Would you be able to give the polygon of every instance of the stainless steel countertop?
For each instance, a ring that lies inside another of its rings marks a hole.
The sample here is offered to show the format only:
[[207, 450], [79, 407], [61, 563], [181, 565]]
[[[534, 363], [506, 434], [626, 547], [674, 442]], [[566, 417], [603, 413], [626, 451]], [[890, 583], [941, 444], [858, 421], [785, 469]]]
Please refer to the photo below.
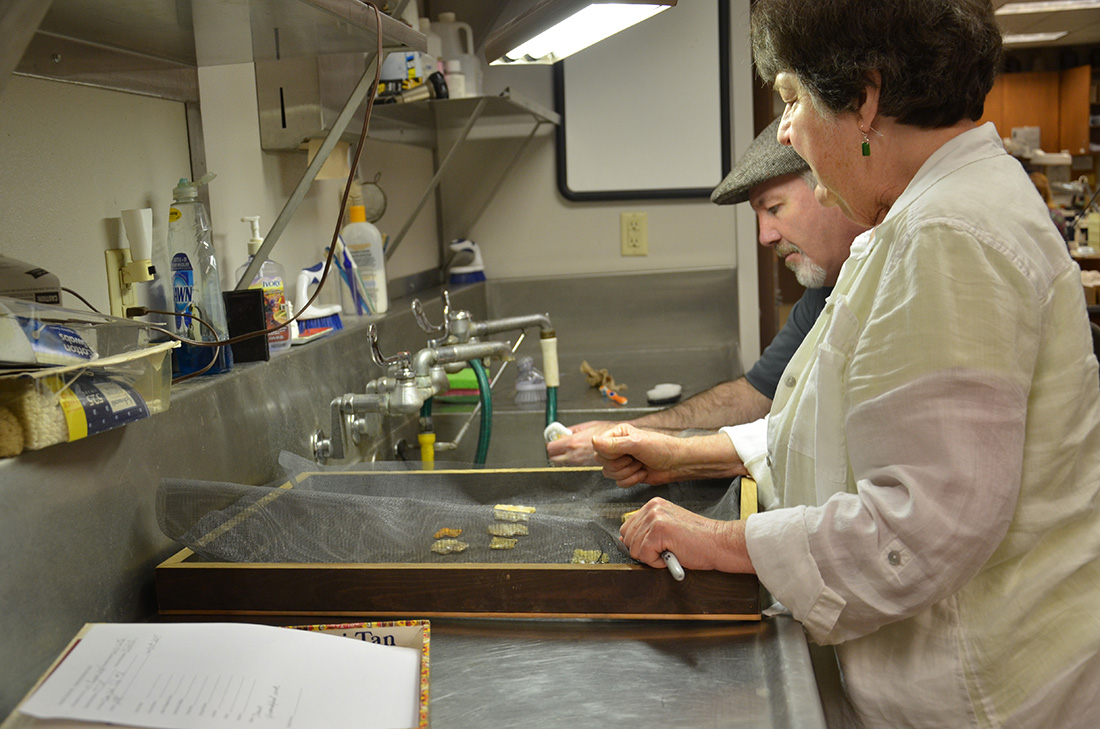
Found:
[[782, 616], [755, 623], [732, 623], [542, 620], [432, 620], [430, 717], [433, 727], [456, 729], [513, 726], [615, 729], [731, 727], [821, 729], [826, 726], [802, 627], [788, 617]]
[[[804, 632], [792, 618], [781, 616], [754, 623], [727, 623], [555, 620], [431, 620], [429, 723], [438, 729], [483, 729], [503, 727], [586, 729], [748, 728], [757, 729], [826, 729]], [[15, 711], [3, 723], [4, 729], [39, 726], [35, 719]]]

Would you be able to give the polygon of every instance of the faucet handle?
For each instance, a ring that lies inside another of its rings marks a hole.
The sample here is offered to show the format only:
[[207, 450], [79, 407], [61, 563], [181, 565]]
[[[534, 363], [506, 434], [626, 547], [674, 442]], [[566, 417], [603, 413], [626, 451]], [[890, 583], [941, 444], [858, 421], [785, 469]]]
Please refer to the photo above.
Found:
[[419, 299], [414, 299], [411, 306], [413, 315], [417, 323], [423, 331], [431, 335], [443, 333], [445, 337], [447, 326], [446, 307], [444, 311], [444, 322], [440, 325], [435, 325], [430, 322]]
[[441, 334], [440, 341], [444, 340], [449, 336], [450, 308], [449, 292], [444, 289], [442, 293], [443, 309], [443, 322], [439, 325], [433, 325], [428, 319], [423, 306], [419, 299], [414, 299], [411, 306], [414, 317], [421, 329], [425, 332], [431, 335]]
[[410, 355], [408, 351], [399, 352], [391, 357], [385, 357], [381, 351], [378, 342], [378, 334], [376, 324], [369, 324], [368, 335], [370, 341], [372, 357], [373, 361], [379, 366], [388, 369], [391, 365], [400, 364], [408, 368], [411, 361]]

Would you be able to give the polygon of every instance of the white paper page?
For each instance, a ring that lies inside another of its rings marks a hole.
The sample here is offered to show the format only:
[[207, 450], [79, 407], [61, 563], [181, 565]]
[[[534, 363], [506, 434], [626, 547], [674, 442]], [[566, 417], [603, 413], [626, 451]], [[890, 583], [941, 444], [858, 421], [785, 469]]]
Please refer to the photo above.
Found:
[[162, 729], [260, 729], [325, 727], [329, 729], [403, 729], [417, 725], [420, 652], [414, 649], [380, 645], [318, 633], [256, 625], [214, 624], [100, 624], [94, 625], [21, 709], [23, 713], [41, 718], [66, 718]]

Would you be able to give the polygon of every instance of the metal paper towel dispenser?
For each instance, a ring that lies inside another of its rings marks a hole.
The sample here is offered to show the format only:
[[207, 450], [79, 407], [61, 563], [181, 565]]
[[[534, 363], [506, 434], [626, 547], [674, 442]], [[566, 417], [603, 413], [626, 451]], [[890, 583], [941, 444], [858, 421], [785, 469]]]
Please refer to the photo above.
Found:
[[[287, 151], [299, 149], [306, 140], [326, 136], [355, 86], [365, 72], [373, 54], [353, 53], [307, 57], [295, 57], [276, 60], [256, 60], [255, 67], [261, 148], [268, 151]], [[356, 132], [362, 126], [363, 112], [360, 108], [348, 126], [349, 132]]]

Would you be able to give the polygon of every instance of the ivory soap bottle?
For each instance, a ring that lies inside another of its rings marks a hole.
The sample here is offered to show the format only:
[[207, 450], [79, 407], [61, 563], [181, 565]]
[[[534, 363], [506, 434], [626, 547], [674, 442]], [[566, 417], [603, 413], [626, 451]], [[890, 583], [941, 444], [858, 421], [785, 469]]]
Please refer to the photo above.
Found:
[[[266, 328], [270, 329], [289, 320], [289, 313], [285, 290], [286, 273], [282, 265], [270, 259], [266, 259], [250, 283], [248, 288], [259, 288], [263, 290], [265, 322]], [[259, 216], [248, 216], [240, 219], [250, 224], [251, 236], [248, 246], [249, 256], [245, 263], [238, 268], [235, 279], [239, 280], [243, 275], [263, 243], [263, 238], [259, 234]], [[267, 335], [269, 351], [273, 352], [285, 350], [291, 346], [290, 327], [284, 327]]]

